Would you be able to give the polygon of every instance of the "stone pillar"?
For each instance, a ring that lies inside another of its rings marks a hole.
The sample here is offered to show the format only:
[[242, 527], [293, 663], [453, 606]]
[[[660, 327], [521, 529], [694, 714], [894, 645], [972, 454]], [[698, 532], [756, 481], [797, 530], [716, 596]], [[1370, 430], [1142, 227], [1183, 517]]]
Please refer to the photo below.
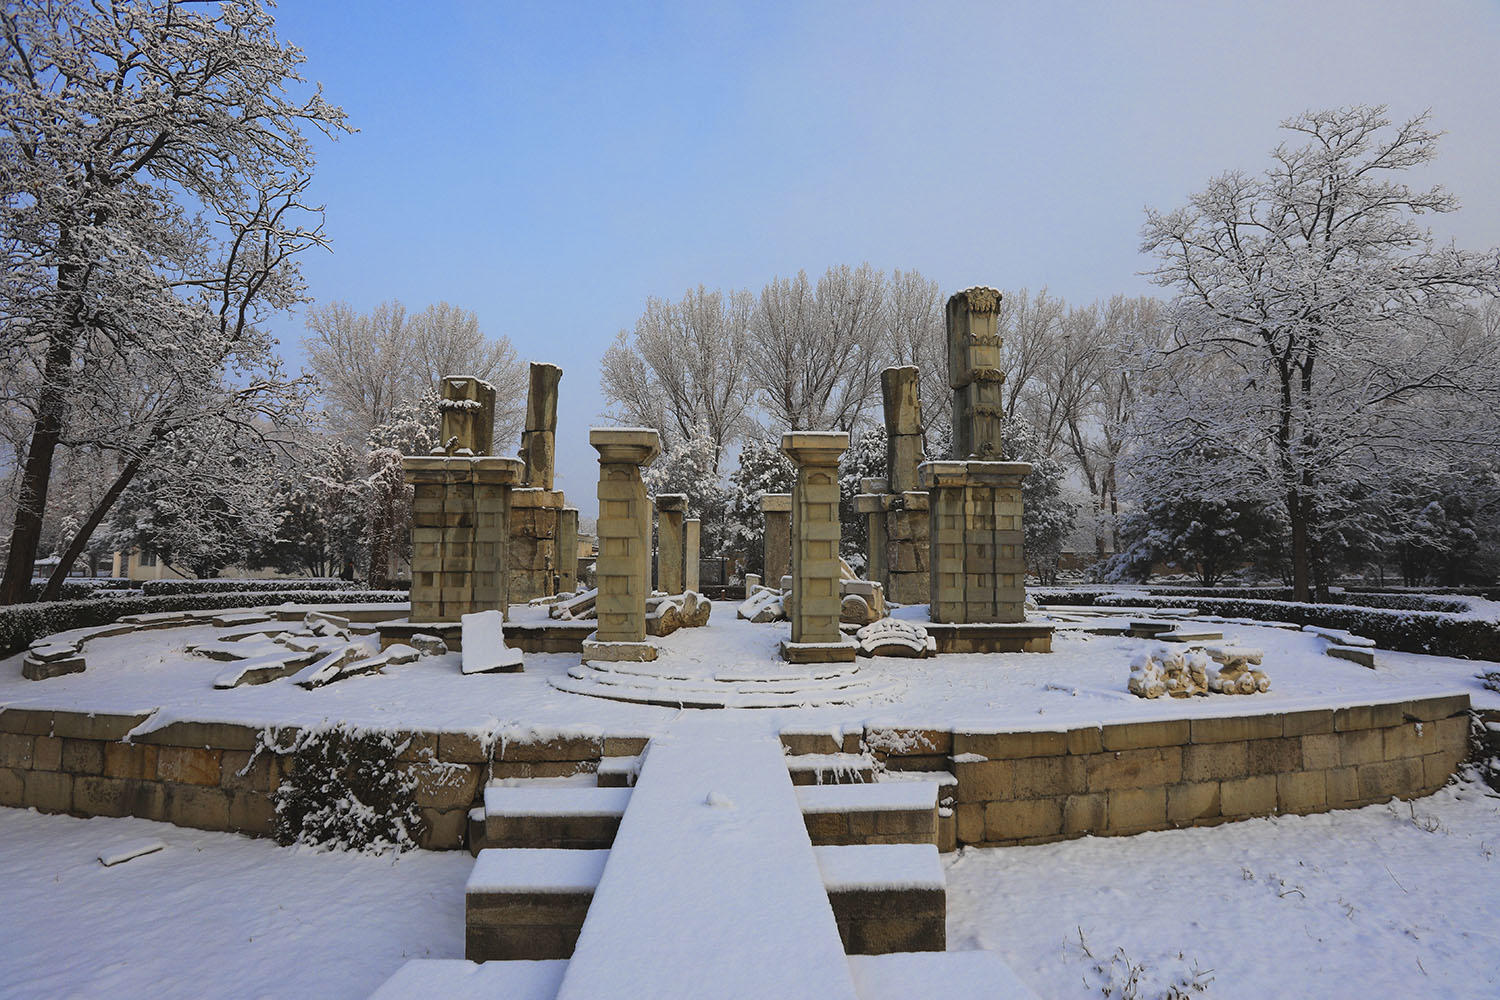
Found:
[[954, 461], [927, 462], [919, 468], [920, 484], [930, 492], [930, 617], [938, 623], [1024, 623], [1025, 569], [1023, 546], [1021, 485], [1031, 466], [1026, 463], [997, 461], [1001, 454], [1003, 372], [1000, 368], [1001, 339], [997, 331], [997, 311], [1001, 296], [995, 288], [975, 287], [954, 294], [946, 306], [949, 383], [954, 392]]
[[761, 503], [764, 519], [764, 577], [770, 586], [779, 588], [781, 579], [790, 572], [792, 494], [764, 494]]
[[902, 493], [917, 489], [917, 468], [923, 458], [922, 425], [918, 368], [914, 366], [885, 368], [881, 376], [884, 423], [887, 435], [887, 470], [889, 486], [885, 493]]
[[691, 518], [684, 521], [684, 590], [697, 592], [700, 585], [701, 519]]
[[792, 496], [791, 571], [794, 599], [791, 611], [791, 641], [782, 645], [783, 657], [793, 662], [820, 662], [854, 659], [855, 645], [845, 641], [839, 629], [841, 608], [839, 543], [840, 537], [838, 463], [850, 440], [846, 432], [789, 432], [783, 435], [781, 449], [797, 466], [797, 479]]
[[656, 648], [645, 641], [646, 599], [650, 590], [651, 508], [641, 476], [641, 468], [651, 463], [660, 453], [659, 435], [652, 429], [594, 428], [590, 433], [590, 444], [599, 452], [600, 474], [598, 489], [599, 508], [596, 611], [599, 624], [592, 638], [583, 644], [584, 660], [655, 660]]
[[902, 604], [923, 604], [929, 602], [930, 582], [930, 539], [929, 494], [921, 490], [886, 496], [887, 564], [887, 578], [886, 595], [889, 600]]
[[658, 517], [657, 530], [657, 559], [656, 588], [665, 594], [674, 595], [682, 593], [684, 588], [684, 522], [687, 497], [683, 494], [660, 494], [655, 498]]
[[997, 315], [1002, 293], [995, 289], [981, 286], [958, 292], [947, 301], [946, 311], [949, 384], [954, 393], [953, 432], [953, 458], [998, 461], [1001, 454], [1004, 373], [1001, 367], [1001, 340], [997, 330]]
[[577, 508], [564, 507], [559, 512], [556, 546], [556, 568], [558, 579], [558, 591], [564, 593], [572, 593], [577, 589], [578, 547], [578, 528], [579, 512]]
[[887, 502], [889, 491], [889, 480], [877, 478], [863, 478], [861, 482], [861, 493], [855, 497], [856, 511], [866, 515], [867, 539], [867, 564], [865, 577], [868, 581], [880, 583], [887, 590], [888, 567], [887, 560], [888, 539], [887, 534]]
[[508, 545], [511, 490], [521, 477], [522, 464], [514, 458], [452, 456], [408, 456], [402, 459], [405, 482], [413, 485], [411, 623], [457, 622], [462, 615], [487, 610], [508, 611]]
[[555, 439], [558, 390], [563, 369], [551, 364], [532, 362], [529, 371], [530, 377], [526, 411], [525, 428], [522, 435], [521, 456], [525, 462], [525, 485], [551, 491], [554, 485]]
[[492, 453], [495, 393], [493, 385], [471, 376], [444, 376], [441, 383], [441, 398], [438, 404], [440, 412], [440, 449], [447, 454], [465, 453], [475, 456], [487, 456]]

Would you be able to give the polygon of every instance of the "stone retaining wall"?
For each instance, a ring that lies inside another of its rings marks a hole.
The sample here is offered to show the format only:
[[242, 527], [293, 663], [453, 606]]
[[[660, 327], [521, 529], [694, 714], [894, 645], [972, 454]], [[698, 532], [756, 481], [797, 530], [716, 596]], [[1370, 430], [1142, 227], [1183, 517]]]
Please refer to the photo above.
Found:
[[[951, 771], [958, 785], [944, 788], [937, 837], [941, 846], [1035, 843], [1086, 835], [1119, 835], [1284, 813], [1312, 813], [1428, 794], [1447, 782], [1465, 757], [1469, 730], [1468, 697], [1461, 695], [1347, 708], [1094, 726], [1051, 732], [903, 729], [782, 732], [790, 753], [870, 753], [889, 770]], [[0, 805], [92, 816], [136, 816], [194, 828], [268, 835], [274, 831], [273, 792], [296, 765], [295, 755], [265, 750], [258, 729], [230, 724], [179, 722], [124, 740], [147, 716], [86, 714], [11, 708], [0, 711]], [[433, 850], [464, 847], [468, 813], [490, 778], [553, 777], [597, 770], [601, 758], [639, 754], [648, 740], [645, 736], [563, 738], [544, 742], [485, 741], [469, 733], [400, 733], [408, 742], [395, 761], [418, 776], [416, 802], [427, 827], [420, 844]], [[281, 730], [277, 745], [290, 746], [292, 730]]]

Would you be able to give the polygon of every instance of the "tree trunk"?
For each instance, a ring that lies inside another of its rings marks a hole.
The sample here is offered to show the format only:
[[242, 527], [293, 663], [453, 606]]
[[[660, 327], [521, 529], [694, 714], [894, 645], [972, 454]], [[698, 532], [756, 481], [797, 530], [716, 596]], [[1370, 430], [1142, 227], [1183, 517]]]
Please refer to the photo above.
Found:
[[43, 385], [20, 485], [5, 574], [0, 583], [0, 604], [14, 604], [29, 600], [29, 589], [39, 546], [55, 451], [60, 441], [66, 408], [66, 389], [61, 381], [71, 362], [71, 342], [60, 337], [49, 347]]
[[1291, 526], [1292, 544], [1291, 560], [1293, 600], [1299, 602], [1308, 602], [1310, 595], [1308, 536], [1307, 526], [1302, 498], [1297, 490], [1293, 488], [1288, 495], [1288, 512]]
[[134, 457], [126, 464], [100, 500], [94, 507], [62, 555], [59, 563], [50, 576], [40, 600], [49, 601], [58, 599], [63, 584], [76, 560], [86, 547], [95, 531], [139, 470], [141, 463], [140, 457]]

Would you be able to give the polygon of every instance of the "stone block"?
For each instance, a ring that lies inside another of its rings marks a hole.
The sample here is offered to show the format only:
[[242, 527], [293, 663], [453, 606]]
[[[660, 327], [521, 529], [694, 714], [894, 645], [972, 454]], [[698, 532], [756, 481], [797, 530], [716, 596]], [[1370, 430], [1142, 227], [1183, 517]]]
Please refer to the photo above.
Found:
[[60, 738], [48, 736], [35, 736], [33, 740], [32, 765], [33, 770], [52, 771], [62, 770], [62, 758], [63, 742]]
[[1408, 797], [1416, 794], [1421, 790], [1424, 778], [1424, 768], [1420, 759], [1404, 758], [1405, 759], [1358, 765], [1357, 770], [1359, 796], [1362, 800], [1380, 801], [1393, 797]]
[[1010, 762], [1012, 766], [1015, 798], [1028, 799], [1063, 796], [1084, 791], [1086, 786], [1086, 766], [1084, 758], [1068, 756], [1021, 758]]
[[16, 808], [24, 807], [25, 803], [24, 780], [25, 771], [17, 768], [5, 766], [0, 766], [0, 806]]
[[73, 776], [61, 772], [33, 770], [23, 773], [24, 791], [24, 804], [41, 812], [54, 813], [68, 812], [72, 808], [73, 792]]
[[1192, 825], [1221, 815], [1221, 793], [1219, 781], [1188, 781], [1168, 787], [1166, 791], [1167, 820], [1174, 825]]
[[55, 712], [53, 718], [52, 735], [64, 738], [103, 741], [115, 741], [123, 739], [128, 733], [147, 718], [148, 714], [101, 714], [74, 712]]
[[1334, 732], [1334, 711], [1330, 709], [1289, 712], [1283, 716], [1283, 737], [1293, 737], [1320, 734], [1330, 734]]
[[418, 837], [419, 846], [428, 850], [462, 850], [466, 846], [468, 806], [460, 808], [443, 810], [429, 807], [420, 807], [418, 811], [422, 822]]
[[985, 841], [1004, 841], [1035, 837], [1053, 836], [1061, 833], [1063, 826], [1062, 798], [1052, 798], [1020, 801], [1003, 801], [987, 803], [985, 807]]
[[1404, 718], [1414, 721], [1426, 722], [1444, 719], [1454, 716], [1466, 716], [1470, 706], [1469, 696], [1463, 694], [1414, 700], [1401, 705]]
[[602, 739], [596, 736], [590, 737], [561, 737], [546, 741], [532, 742], [519, 742], [503, 741], [495, 745], [495, 759], [507, 761], [567, 761], [598, 760], [602, 754]]
[[52, 735], [53, 711], [17, 708], [6, 708], [0, 711], [0, 732], [20, 735], [41, 736]]
[[1302, 743], [1300, 738], [1276, 738], [1270, 739], [1252, 740], [1246, 744], [1248, 773], [1252, 775], [1285, 773], [1301, 770], [1303, 766], [1302, 753]]
[[1335, 710], [1334, 718], [1334, 727], [1336, 732], [1344, 732], [1368, 729], [1373, 726], [1373, 714], [1370, 706], [1353, 706]]
[[1440, 751], [1449, 751], [1467, 754], [1471, 720], [1466, 713], [1458, 716], [1440, 719], [1424, 724], [1424, 732], [1431, 737], [1429, 752]]
[[131, 743], [112, 742], [104, 744], [104, 767], [103, 774], [107, 777], [126, 779], [154, 779], [157, 773], [158, 755], [158, 747]]
[[1356, 767], [1348, 766], [1324, 771], [1327, 802], [1330, 809], [1349, 808], [1363, 804], [1361, 800]]
[[156, 775], [160, 780], [186, 785], [218, 786], [220, 782], [222, 751], [169, 746], [159, 748]]
[[1445, 785], [1454, 774], [1462, 762], [1462, 755], [1450, 752], [1439, 752], [1422, 757], [1423, 773], [1423, 781], [1426, 788], [1435, 789]]
[[1020, 732], [974, 733], [954, 732], [951, 737], [954, 754], [973, 753], [994, 760], [1059, 755], [1069, 752], [1069, 732]]
[[[211, 723], [185, 721], [170, 723], [164, 727], [134, 736], [133, 741], [161, 746], [245, 750], [254, 750], [260, 743], [259, 732], [256, 728], [229, 723]], [[289, 734], [284, 730], [281, 735], [285, 737]]]
[[1183, 750], [1183, 780], [1187, 782], [1201, 782], [1243, 777], [1248, 774], [1247, 748], [1245, 742], [1228, 742], [1186, 746]]
[[61, 769], [75, 775], [101, 775], [103, 771], [104, 752], [102, 743], [90, 740], [64, 739], [61, 760]]
[[1173, 746], [1145, 748], [1093, 755], [1086, 758], [1087, 791], [1104, 791], [1176, 784], [1182, 779], [1182, 748]]
[[213, 831], [229, 831], [229, 799], [227, 793], [216, 787], [191, 784], [164, 783], [165, 795], [164, 817], [166, 821], [178, 826]]
[[92, 816], [119, 817], [132, 815], [138, 781], [94, 776], [80, 776], [75, 779], [73, 787], [73, 811]]
[[9, 733], [0, 733], [0, 767], [27, 770], [31, 769], [33, 762], [34, 737], [25, 735]]
[[1111, 788], [1108, 793], [1107, 816], [1109, 833], [1116, 834], [1166, 828], [1166, 788], [1158, 787]]
[[1100, 833], [1107, 828], [1107, 793], [1072, 794], [1065, 798], [1063, 804], [1063, 832], [1072, 835], [1082, 835]]
[[954, 809], [958, 844], [977, 844], [984, 842], [984, 804], [979, 802], [960, 803]]
[[956, 798], [959, 803], [972, 802], [983, 802], [1013, 798], [1014, 786], [1012, 762], [1007, 760], [983, 760], [971, 761], [954, 759], [953, 768], [958, 782]]
[[1393, 760], [1411, 757], [1420, 757], [1437, 749], [1437, 741], [1435, 737], [1435, 727], [1432, 723], [1409, 722], [1381, 730], [1383, 738], [1383, 755], [1385, 760]]
[[1068, 753], [1076, 755], [1085, 755], [1103, 752], [1102, 729], [1098, 726], [1086, 728], [1070, 730], [1067, 734], [1067, 743]]
[[1277, 780], [1275, 774], [1264, 774], [1221, 782], [1221, 812], [1225, 817], [1268, 816], [1275, 814], [1277, 805]]
[[1221, 718], [1191, 719], [1191, 742], [1196, 745], [1223, 742], [1235, 742], [1283, 737], [1284, 717], [1278, 714], [1266, 714]]
[[467, 808], [473, 804], [479, 787], [480, 766], [432, 761], [404, 765], [407, 773], [415, 777], [414, 798], [418, 807], [430, 807], [438, 809]]
[[235, 831], [256, 836], [271, 836], [275, 833], [276, 819], [274, 801], [271, 796], [253, 790], [240, 790], [229, 793], [229, 826]]
[[1153, 747], [1174, 747], [1189, 743], [1191, 736], [1190, 722], [1186, 719], [1106, 725], [1102, 727], [1102, 740], [1104, 751], [1120, 751]]
[[1306, 814], [1325, 811], [1328, 805], [1325, 773], [1321, 771], [1301, 771], [1276, 775], [1278, 808], [1281, 813]]
[[1341, 766], [1340, 746], [1341, 738], [1339, 734], [1327, 732], [1307, 734], [1301, 737], [1303, 766], [1309, 770], [1325, 770]]
[[1360, 765], [1382, 761], [1384, 757], [1384, 743], [1382, 734], [1378, 730], [1360, 729], [1340, 731], [1340, 761], [1343, 766]]
[[437, 738], [437, 756], [440, 761], [459, 763], [486, 763], [490, 758], [491, 744], [480, 737], [467, 733], [438, 733]]

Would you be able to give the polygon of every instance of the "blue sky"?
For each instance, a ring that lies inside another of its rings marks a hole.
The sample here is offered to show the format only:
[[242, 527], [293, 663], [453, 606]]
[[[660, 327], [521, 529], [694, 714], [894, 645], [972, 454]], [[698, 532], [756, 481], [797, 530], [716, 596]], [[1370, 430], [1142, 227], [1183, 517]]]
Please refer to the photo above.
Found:
[[[558, 469], [571, 503], [593, 513], [595, 457], [585, 433], [601, 416], [597, 362], [618, 329], [632, 327], [649, 295], [677, 297], [696, 284], [757, 290], [772, 277], [844, 263], [919, 270], [951, 290], [975, 283], [1049, 289], [1070, 300], [1151, 292], [1137, 247], [1144, 206], [1174, 207], [1218, 171], [1263, 168], [1280, 120], [1308, 107], [1387, 102], [1397, 116], [1431, 109], [1447, 136], [1430, 175], [1458, 194], [1465, 209], [1433, 225], [1471, 249], [1500, 244], [1500, 198], [1495, 189], [1500, 131], [1500, 2], [1438, 2], [1007, 4], [907, 3], [361, 3], [284, 0], [277, 13], [280, 36], [306, 51], [305, 74], [347, 110], [358, 134], [320, 145], [314, 197], [325, 203], [334, 252], [310, 254], [303, 265], [315, 300], [345, 299], [362, 310], [394, 296], [415, 310], [440, 299], [477, 311], [486, 333], [508, 335], [524, 357], [563, 365]], [[288, 358], [300, 363], [301, 316], [275, 325]]]

